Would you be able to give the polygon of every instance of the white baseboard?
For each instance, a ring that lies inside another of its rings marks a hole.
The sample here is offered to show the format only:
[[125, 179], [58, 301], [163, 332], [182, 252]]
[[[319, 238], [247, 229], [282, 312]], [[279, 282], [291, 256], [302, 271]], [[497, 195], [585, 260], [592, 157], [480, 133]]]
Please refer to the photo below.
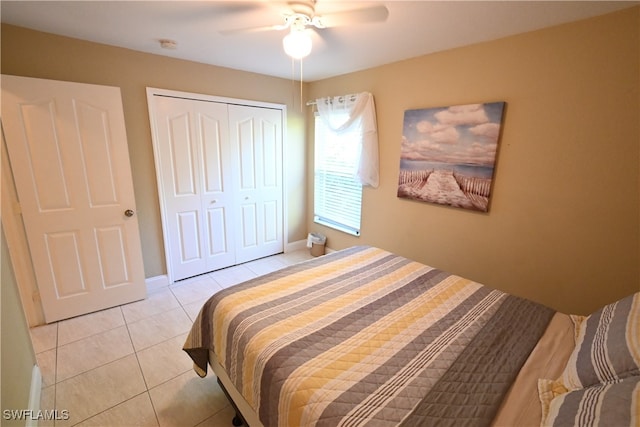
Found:
[[[36, 414], [40, 411], [40, 406], [42, 383], [42, 377], [40, 369], [37, 364], [33, 366], [32, 372], [30, 389], [28, 407], [32, 414]], [[26, 427], [37, 427], [38, 423], [37, 417], [27, 417], [26, 423]]]
[[285, 254], [286, 253], [306, 249], [307, 247], [306, 245], [307, 241], [305, 238], [304, 240], [300, 240], [295, 242], [287, 243], [284, 249]]
[[[302, 240], [287, 244], [285, 248], [285, 253], [300, 250], [306, 250], [308, 249], [306, 245], [308, 240], [304, 239], [306, 240]], [[325, 253], [328, 253], [335, 252], [335, 250], [328, 247], [325, 247]]]
[[[166, 287], [170, 285], [168, 275], [160, 275], [144, 279], [147, 287], [147, 292], [153, 292]], [[295, 252], [293, 251], [304, 250], [308, 249], [306, 247], [307, 239], [285, 244], [284, 253]], [[332, 252], [331, 248], [326, 248], [326, 252]]]
[[162, 275], [158, 276], [152, 277], [144, 279], [147, 287], [147, 292], [152, 292], [169, 286], [169, 280], [167, 275]]

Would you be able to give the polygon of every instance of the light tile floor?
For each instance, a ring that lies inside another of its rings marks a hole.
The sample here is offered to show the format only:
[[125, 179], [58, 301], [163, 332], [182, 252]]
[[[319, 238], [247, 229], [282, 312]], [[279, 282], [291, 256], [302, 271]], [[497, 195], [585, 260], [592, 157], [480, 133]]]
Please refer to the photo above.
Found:
[[[160, 426], [199, 427], [230, 426], [234, 412], [212, 374], [203, 379], [194, 374], [191, 359], [181, 349], [193, 321], [204, 303], [213, 293], [221, 289], [310, 258], [308, 250], [301, 250], [254, 261], [178, 282], [169, 286], [151, 289], [145, 300], [31, 329], [31, 334], [43, 380], [41, 410], [57, 410], [58, 420], [40, 421], [39, 426]], [[68, 411], [69, 419], [63, 421], [62, 411]]]

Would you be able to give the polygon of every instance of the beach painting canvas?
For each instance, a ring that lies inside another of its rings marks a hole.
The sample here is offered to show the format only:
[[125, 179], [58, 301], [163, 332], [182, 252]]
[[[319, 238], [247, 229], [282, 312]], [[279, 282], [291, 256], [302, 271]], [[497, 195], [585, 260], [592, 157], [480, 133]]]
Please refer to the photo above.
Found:
[[497, 148], [505, 102], [493, 102], [491, 103], [464, 105], [436, 108], [405, 110], [397, 197], [484, 212], [488, 211], [493, 179]]

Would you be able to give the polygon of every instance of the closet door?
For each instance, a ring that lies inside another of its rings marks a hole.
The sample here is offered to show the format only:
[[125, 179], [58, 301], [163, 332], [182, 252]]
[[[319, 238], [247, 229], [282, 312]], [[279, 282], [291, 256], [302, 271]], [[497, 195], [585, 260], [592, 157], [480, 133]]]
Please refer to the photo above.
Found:
[[236, 262], [240, 263], [283, 252], [284, 247], [283, 236], [282, 134], [282, 110], [236, 105], [229, 105], [230, 142], [238, 167], [233, 169], [237, 171], [238, 222], [236, 239]]
[[232, 159], [229, 145], [227, 104], [170, 97], [157, 95], [153, 97], [156, 141], [154, 145], [160, 188], [166, 249], [170, 280], [175, 281], [235, 264], [233, 194]]

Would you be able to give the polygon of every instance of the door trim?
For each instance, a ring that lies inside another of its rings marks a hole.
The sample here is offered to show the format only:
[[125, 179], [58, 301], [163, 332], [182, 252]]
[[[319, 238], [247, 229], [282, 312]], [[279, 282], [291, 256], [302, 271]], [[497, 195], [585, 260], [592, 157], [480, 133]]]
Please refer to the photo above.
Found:
[[14, 273], [26, 319], [29, 327], [45, 324], [44, 312], [41, 305], [37, 283], [32, 265], [32, 261], [18, 199], [3, 131], [1, 135], [2, 151], [1, 179], [2, 183], [1, 191], [2, 197], [0, 215], [9, 253], [1, 256], [9, 256]]
[[285, 249], [288, 244], [288, 193], [286, 177], [287, 154], [287, 106], [283, 104], [233, 98], [157, 88], [147, 86], [146, 90], [154, 157], [154, 162], [160, 207], [163, 243], [168, 280], [170, 284], [174, 282], [174, 276], [171, 265], [168, 238], [168, 227], [166, 215], [164, 211], [165, 202], [164, 197], [164, 187], [159, 172], [161, 168], [157, 144], [158, 138], [155, 124], [155, 105], [153, 101], [155, 96], [159, 96], [189, 99], [200, 101], [274, 109], [282, 111], [282, 169], [283, 213], [283, 242]]

